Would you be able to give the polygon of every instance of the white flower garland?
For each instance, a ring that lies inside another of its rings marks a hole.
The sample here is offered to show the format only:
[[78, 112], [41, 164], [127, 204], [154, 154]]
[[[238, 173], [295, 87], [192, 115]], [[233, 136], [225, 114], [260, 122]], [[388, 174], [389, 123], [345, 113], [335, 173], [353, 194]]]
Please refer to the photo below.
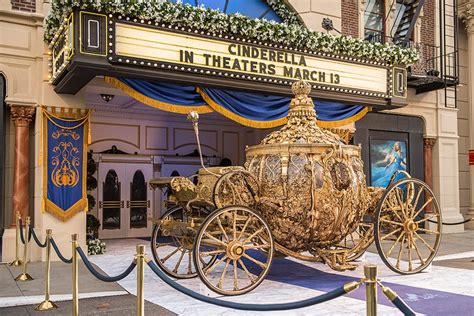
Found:
[[419, 58], [418, 52], [413, 48], [405, 48], [387, 43], [374, 43], [346, 36], [336, 36], [329, 34], [312, 31], [297, 22], [298, 18], [283, 9], [283, 0], [267, 0], [270, 5], [278, 14], [282, 14], [283, 23], [261, 19], [252, 19], [238, 13], [234, 14], [225, 14], [220, 11], [207, 8], [179, 3], [173, 3], [161, 0], [147, 1], [127, 0], [88, 0], [84, 1], [72, 0], [52, 0], [52, 11], [45, 21], [45, 40], [49, 42], [53, 37], [61, 22], [73, 9], [91, 10], [109, 14], [118, 14], [129, 17], [154, 21], [177, 27], [191, 28], [221, 35], [239, 35], [249, 39], [275, 43], [284, 46], [306, 50], [358, 57], [373, 61], [407, 66], [415, 63]]
[[91, 255], [104, 254], [106, 250], [106, 244], [98, 239], [89, 239], [88, 241], [87, 239], [88, 254]]

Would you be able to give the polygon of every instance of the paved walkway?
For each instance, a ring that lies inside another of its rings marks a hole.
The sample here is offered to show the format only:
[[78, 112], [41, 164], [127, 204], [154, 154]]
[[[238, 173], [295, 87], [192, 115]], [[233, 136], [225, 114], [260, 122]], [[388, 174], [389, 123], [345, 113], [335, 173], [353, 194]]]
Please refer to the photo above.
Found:
[[[379, 276], [395, 290], [419, 313], [431, 315], [470, 315], [474, 309], [474, 230], [461, 234], [444, 235], [438, 255], [430, 272], [407, 276], [400, 276], [385, 268], [376, 253], [369, 252], [360, 264], [375, 263], [380, 268]], [[322, 264], [304, 262], [289, 258], [275, 260], [270, 273], [266, 280], [251, 293], [239, 297], [225, 298], [233, 301], [259, 303], [278, 303], [308, 298], [328, 291], [346, 282], [360, 278], [363, 272], [361, 267], [354, 271], [336, 272]], [[135, 272], [118, 283], [107, 283], [97, 280], [86, 269], [80, 262], [79, 271], [80, 315], [100, 314], [107, 315], [133, 315], [135, 311], [135, 297], [136, 285]], [[147, 267], [145, 289], [146, 315], [171, 315], [175, 314], [190, 315], [253, 315], [258, 314], [228, 310], [194, 300], [172, 289], [161, 281]], [[13, 278], [21, 272], [20, 268], [0, 265], [0, 315], [27, 315], [36, 314], [33, 307], [43, 299], [44, 263], [30, 263], [28, 271], [36, 280], [28, 282], [15, 282]], [[148, 242], [138, 239], [109, 240], [106, 255], [90, 256], [91, 260], [107, 274], [115, 275], [125, 269], [134, 256], [136, 244], [146, 244], [149, 253]], [[319, 305], [294, 311], [268, 314], [275, 315], [360, 315], [365, 313], [364, 289], [362, 288], [347, 296]], [[45, 315], [69, 315], [71, 311], [71, 266], [57, 261], [52, 266], [51, 286], [52, 298], [61, 307], [53, 312], [41, 313]], [[178, 281], [194, 291], [213, 296], [217, 296], [206, 288], [198, 278]], [[401, 315], [379, 292], [379, 313], [385, 315]]]
[[[135, 307], [136, 297], [129, 294], [127, 295], [123, 295], [108, 297], [94, 298], [84, 299], [80, 300], [79, 309], [80, 315], [99, 315], [122, 316], [135, 315], [136, 311]], [[3, 316], [10, 316], [43, 315], [68, 316], [72, 314], [72, 304], [70, 300], [56, 303], [59, 307], [58, 309], [46, 312], [38, 312], [34, 310], [35, 305], [11, 307], [0, 309], [0, 314]], [[147, 302], [145, 304], [145, 315], [168, 316], [177, 315], [157, 305]]]
[[[471, 315], [474, 308], [474, 264], [471, 259], [474, 255], [474, 232], [470, 231], [466, 233], [446, 236], [440, 250], [440, 255], [432, 267], [425, 272], [406, 276], [397, 274], [385, 267], [378, 254], [368, 252], [360, 263], [359, 268], [354, 271], [336, 272], [324, 264], [303, 262], [292, 258], [275, 259], [269, 274], [264, 282], [251, 292], [242, 296], [224, 298], [231, 301], [263, 304], [289, 302], [316, 296], [331, 290], [347, 282], [360, 279], [363, 275], [362, 265], [370, 263], [378, 265], [380, 278], [400, 295], [417, 313], [429, 315]], [[145, 299], [181, 315], [256, 315], [260, 314], [279, 315], [365, 315], [365, 292], [362, 288], [346, 296], [318, 305], [293, 311], [264, 313], [247, 312], [225, 309], [194, 300], [172, 289], [161, 281], [150, 269], [146, 268], [145, 275]], [[114, 275], [124, 270], [128, 264], [137, 244], [145, 244], [144, 240], [128, 239], [108, 242], [108, 253], [102, 256], [95, 256], [90, 259], [109, 274]], [[204, 286], [198, 278], [178, 281], [184, 286], [202, 294], [219, 297]], [[379, 292], [379, 301], [378, 310], [381, 315], [400, 315], [399, 311]], [[134, 295], [135, 292], [135, 276], [131, 275], [118, 283]], [[456, 268], [445, 267], [448, 264]], [[456, 266], [456, 261], [463, 262]]]

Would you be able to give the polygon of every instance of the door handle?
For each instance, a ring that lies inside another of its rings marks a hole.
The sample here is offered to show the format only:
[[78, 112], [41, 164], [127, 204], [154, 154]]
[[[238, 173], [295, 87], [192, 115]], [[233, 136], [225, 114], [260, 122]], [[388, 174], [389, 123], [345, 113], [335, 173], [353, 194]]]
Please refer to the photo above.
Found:
[[99, 201], [99, 209], [103, 209], [118, 208], [123, 208], [124, 206], [124, 201]]
[[143, 207], [150, 208], [151, 205], [150, 200], [134, 200], [132, 201], [128, 200], [127, 203], [127, 208], [138, 208]]

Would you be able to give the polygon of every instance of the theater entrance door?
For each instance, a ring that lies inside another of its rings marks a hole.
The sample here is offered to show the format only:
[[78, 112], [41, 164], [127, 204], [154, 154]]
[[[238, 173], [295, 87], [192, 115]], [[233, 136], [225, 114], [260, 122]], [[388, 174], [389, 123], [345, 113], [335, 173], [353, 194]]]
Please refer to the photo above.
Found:
[[98, 174], [98, 215], [101, 225], [99, 232], [99, 238], [105, 239], [116, 238], [139, 237], [145, 237], [150, 236], [152, 225], [147, 219], [152, 216], [153, 204], [153, 194], [149, 186], [149, 181], [153, 175], [153, 164], [149, 161], [146, 163], [138, 163], [135, 161], [121, 161], [115, 155], [115, 162], [105, 161], [99, 163]]

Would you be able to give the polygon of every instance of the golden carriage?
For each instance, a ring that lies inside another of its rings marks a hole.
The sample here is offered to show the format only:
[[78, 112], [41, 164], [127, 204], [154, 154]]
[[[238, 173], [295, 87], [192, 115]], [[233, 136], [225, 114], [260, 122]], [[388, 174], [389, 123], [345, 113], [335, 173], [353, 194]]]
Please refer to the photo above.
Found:
[[[149, 181], [152, 188], [167, 188], [170, 193], [168, 210], [160, 219], [155, 221], [151, 242], [154, 259], [165, 272], [176, 278], [190, 278], [198, 276], [213, 291], [226, 295], [236, 295], [248, 292], [260, 284], [268, 273], [274, 256], [290, 256], [300, 260], [324, 262], [336, 270], [356, 269], [356, 261], [374, 241], [378, 252], [384, 262], [391, 270], [403, 274], [412, 274], [424, 270], [431, 262], [436, 254], [441, 239], [441, 216], [439, 206], [430, 188], [423, 182], [404, 173], [404, 178], [400, 179], [394, 174], [388, 188], [366, 187], [360, 146], [345, 145], [337, 135], [318, 127], [313, 101], [309, 96], [311, 85], [301, 81], [292, 85], [295, 96], [291, 101], [287, 124], [279, 130], [271, 133], [258, 145], [246, 148], [246, 166], [200, 168], [197, 177], [197, 184], [187, 177], [160, 178]], [[197, 114], [191, 114], [198, 141]]]

